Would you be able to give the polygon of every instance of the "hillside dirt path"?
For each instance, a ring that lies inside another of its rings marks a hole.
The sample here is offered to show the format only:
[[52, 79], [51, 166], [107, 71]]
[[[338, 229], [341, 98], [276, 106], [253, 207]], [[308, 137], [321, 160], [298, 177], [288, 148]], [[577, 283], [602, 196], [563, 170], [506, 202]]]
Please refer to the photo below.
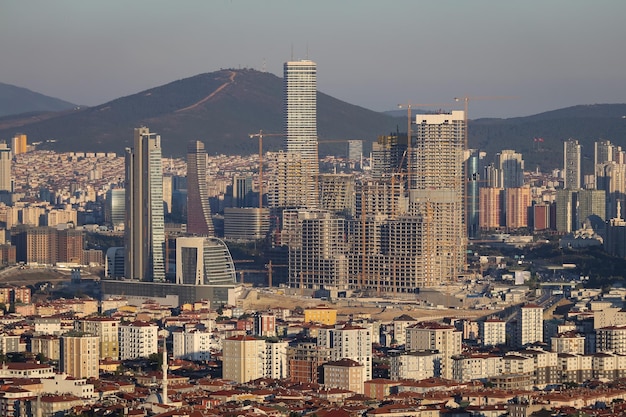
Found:
[[176, 113], [194, 109], [209, 100], [229, 85], [231, 85], [234, 81], [236, 76], [236, 72], [232, 71], [230, 73], [229, 81], [223, 84], [210, 94], [204, 98], [197, 102], [189, 106], [175, 111]]

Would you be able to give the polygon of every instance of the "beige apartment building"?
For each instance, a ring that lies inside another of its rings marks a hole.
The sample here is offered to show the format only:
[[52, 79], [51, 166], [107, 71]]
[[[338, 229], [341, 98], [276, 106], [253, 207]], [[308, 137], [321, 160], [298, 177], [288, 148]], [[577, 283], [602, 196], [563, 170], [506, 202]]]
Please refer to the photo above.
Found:
[[99, 337], [88, 334], [77, 332], [69, 332], [62, 336], [60, 350], [60, 361], [61, 371], [70, 375], [76, 378], [99, 378]]
[[224, 340], [222, 357], [223, 363], [223, 378], [227, 380], [231, 380], [239, 383], [243, 383], [263, 377], [265, 373], [265, 340], [250, 336], [242, 335], [228, 338]]
[[335, 388], [347, 390], [360, 394], [364, 394], [364, 375], [365, 367], [359, 363], [350, 359], [342, 359], [338, 361], [329, 362], [323, 365], [324, 373], [324, 385], [328, 388]]

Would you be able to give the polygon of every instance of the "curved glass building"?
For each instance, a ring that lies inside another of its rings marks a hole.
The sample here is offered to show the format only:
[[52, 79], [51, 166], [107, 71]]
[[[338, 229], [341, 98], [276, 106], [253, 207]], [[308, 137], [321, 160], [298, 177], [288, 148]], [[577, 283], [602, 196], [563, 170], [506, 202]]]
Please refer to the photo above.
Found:
[[214, 237], [181, 237], [176, 239], [176, 283], [190, 285], [232, 284], [236, 282], [236, 276], [234, 264], [228, 248], [222, 240]]
[[192, 141], [188, 143], [187, 164], [187, 229], [188, 233], [200, 236], [213, 236], [214, 232], [207, 190], [207, 183], [206, 172], [207, 156], [203, 142], [198, 141]]

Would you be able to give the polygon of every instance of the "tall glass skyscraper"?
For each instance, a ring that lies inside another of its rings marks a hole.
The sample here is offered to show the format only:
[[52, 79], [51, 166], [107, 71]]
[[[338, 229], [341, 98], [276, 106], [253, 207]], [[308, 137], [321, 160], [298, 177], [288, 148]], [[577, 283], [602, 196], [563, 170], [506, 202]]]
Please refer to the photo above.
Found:
[[187, 233], [194, 234], [200, 236], [214, 236], [214, 231], [208, 197], [206, 172], [207, 154], [203, 143], [199, 141], [192, 141], [188, 143], [187, 162]]
[[125, 178], [126, 200], [125, 249], [126, 258], [125, 263], [125, 277], [146, 281], [165, 282], [165, 239], [164, 224], [162, 168], [161, 151], [161, 140], [159, 135], [150, 132], [146, 126], [134, 129], [134, 148], [127, 148], [125, 158], [126, 174]]
[[317, 115], [316, 102], [317, 95], [316, 76], [317, 72], [316, 63], [309, 60], [300, 61], [292, 61], [284, 63], [284, 124], [286, 140], [286, 152], [299, 154], [303, 164], [302, 175], [305, 188], [300, 194], [303, 200], [302, 205], [308, 207], [317, 207], [316, 178], [319, 172], [319, 164], [317, 142]]
[[480, 173], [480, 151], [471, 148], [467, 153], [467, 164], [468, 171], [466, 175], [467, 187], [467, 222], [468, 238], [476, 238], [479, 234], [479, 192], [481, 176]]
[[503, 150], [496, 155], [496, 166], [499, 171], [499, 182], [498, 186], [502, 188], [521, 188], [524, 184], [524, 161], [521, 153], [516, 152], [513, 150]]
[[581, 188], [581, 180], [582, 176], [581, 169], [581, 146], [577, 140], [571, 138], [564, 142], [564, 189], [577, 190]]
[[108, 225], [115, 229], [124, 224], [126, 212], [125, 199], [125, 190], [121, 188], [114, 188], [116, 189], [111, 189], [106, 192], [105, 216], [105, 220]]

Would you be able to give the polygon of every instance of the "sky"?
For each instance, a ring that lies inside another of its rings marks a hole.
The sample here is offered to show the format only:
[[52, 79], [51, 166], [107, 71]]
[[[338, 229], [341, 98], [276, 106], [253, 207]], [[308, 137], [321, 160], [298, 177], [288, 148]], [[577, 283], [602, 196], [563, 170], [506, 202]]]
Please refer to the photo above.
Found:
[[626, 0], [538, 0], [516, 1], [484, 0], [307, 0], [117, 0], [95, 1], [73, 0], [0, 0], [0, 81], [82, 105], [96, 105], [183, 78], [227, 68], [253, 68], [282, 76], [282, 64], [288, 60], [311, 59], [318, 64], [318, 90], [341, 100], [376, 111], [396, 110], [399, 104], [438, 104], [427, 107], [461, 109], [454, 97], [467, 97], [469, 118], [525, 116], [579, 104], [626, 103]]

